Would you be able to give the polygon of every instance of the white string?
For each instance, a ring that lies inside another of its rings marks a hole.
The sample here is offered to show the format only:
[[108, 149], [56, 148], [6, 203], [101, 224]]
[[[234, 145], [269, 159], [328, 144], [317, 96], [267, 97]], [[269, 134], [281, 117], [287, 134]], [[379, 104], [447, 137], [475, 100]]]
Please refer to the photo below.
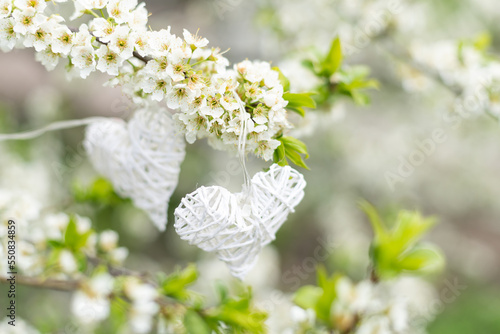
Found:
[[248, 125], [248, 118], [246, 117], [246, 113], [245, 106], [243, 102], [235, 90], [233, 90], [233, 94], [239, 105], [241, 116], [241, 124], [240, 135], [238, 145], [238, 149], [239, 161], [244, 173], [244, 182], [247, 191], [250, 191], [251, 186], [250, 177], [248, 171], [246, 167], [246, 145]]
[[92, 117], [78, 120], [71, 120], [56, 122], [50, 124], [40, 129], [35, 130], [31, 131], [11, 134], [0, 134], [0, 141], [17, 140], [26, 140], [33, 139], [42, 135], [48, 132], [60, 130], [65, 129], [73, 128], [90, 124], [109, 119], [104, 117]]

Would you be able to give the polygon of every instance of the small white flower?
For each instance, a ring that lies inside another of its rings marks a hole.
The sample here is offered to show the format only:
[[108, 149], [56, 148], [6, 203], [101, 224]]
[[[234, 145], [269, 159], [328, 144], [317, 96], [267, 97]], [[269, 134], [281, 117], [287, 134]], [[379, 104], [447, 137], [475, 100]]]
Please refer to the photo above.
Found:
[[99, 238], [99, 245], [101, 249], [107, 252], [108, 252], [116, 248], [118, 243], [118, 235], [115, 231], [111, 230], [108, 230], [101, 232]]
[[67, 250], [62, 250], [59, 255], [59, 264], [63, 272], [69, 274], [75, 273], [78, 269], [78, 265], [75, 258], [71, 252]]
[[[148, 32], [137, 33], [135, 32], [130, 35], [130, 37], [132, 44], [136, 46], [135, 47], [136, 51], [142, 56], [146, 56], [150, 54], [151, 52], [148, 41]], [[148, 62], [149, 63], [152, 61]]]
[[70, 54], [73, 45], [73, 41], [75, 34], [69, 30], [66, 26], [60, 26], [52, 32], [52, 40], [51, 47], [53, 52], [62, 54], [66, 56]]
[[94, 48], [91, 46], [77, 46], [72, 49], [71, 56], [73, 65], [80, 70], [80, 74], [81, 78], [85, 79], [95, 70], [96, 66], [96, 62], [95, 57], [96, 57]]
[[264, 93], [263, 100], [265, 104], [273, 110], [279, 110], [284, 108], [288, 105], [288, 101], [284, 100], [283, 97], [283, 86], [279, 85]]
[[115, 29], [114, 33], [109, 36], [108, 48], [116, 53], [121, 57], [125, 59], [131, 58], [133, 56], [134, 46], [134, 41], [130, 35], [130, 29], [125, 26], [120, 26]]
[[149, 33], [149, 44], [152, 52], [151, 56], [156, 58], [166, 56], [168, 56], [171, 48], [174, 45], [179, 45], [179, 41], [177, 40], [176, 36], [170, 33], [170, 26], [166, 29], [162, 29], [159, 31], [154, 31]]
[[14, 29], [14, 26], [16, 23], [14, 18], [10, 17], [11, 18], [6, 18], [0, 19], [0, 47], [7, 50], [12, 50], [16, 44], [17, 40], [17, 34]]
[[43, 271], [44, 259], [39, 253], [39, 251], [32, 243], [25, 240], [20, 240], [17, 244], [17, 251], [19, 259], [17, 263], [19, 269], [25, 274], [29, 276], [33, 276], [38, 275]]
[[0, 19], [8, 17], [11, 13], [12, 9], [12, 1], [10, 0], [0, 0]]
[[205, 38], [203, 38], [197, 35], [192, 35], [188, 30], [184, 29], [183, 34], [184, 39], [186, 43], [192, 46], [194, 46], [194, 48], [202, 48], [208, 45], [209, 41]]
[[255, 150], [255, 153], [266, 161], [272, 160], [274, 152], [278, 146], [280, 146], [281, 142], [277, 140], [273, 139], [268, 139], [270, 140], [263, 140], [259, 142], [258, 141], [258, 146]]
[[141, 89], [146, 93], [151, 94], [151, 98], [156, 101], [162, 101], [165, 97], [168, 91], [171, 86], [170, 79], [166, 78], [156, 77], [146, 77], [140, 84]]
[[79, 290], [74, 294], [72, 302], [72, 313], [82, 324], [94, 324], [108, 318], [110, 311], [110, 302], [107, 296], [112, 292], [114, 281], [113, 277], [106, 273], [102, 273], [94, 277], [83, 286], [81, 290]]
[[117, 76], [119, 72], [119, 69], [123, 63], [124, 59], [120, 57], [117, 53], [109, 49], [106, 45], [103, 45], [95, 52], [98, 57], [98, 63], [96, 67], [100, 72], [107, 73], [113, 76]]
[[107, 20], [103, 18], [95, 18], [88, 24], [92, 32], [93, 30], [93, 35], [97, 37], [101, 42], [108, 43], [110, 40], [111, 35], [115, 32], [116, 28], [114, 24]]
[[206, 106], [200, 108], [200, 113], [203, 115], [208, 115], [217, 118], [221, 117], [224, 113], [225, 111], [220, 101], [222, 97], [216, 90], [207, 90], [206, 98], [207, 102]]
[[47, 239], [58, 240], [62, 238], [62, 234], [66, 229], [70, 219], [69, 216], [63, 213], [59, 213], [57, 214], [53, 214], [45, 216], [43, 220], [43, 228], [45, 235]]
[[109, 0], [76, 0], [75, 2], [79, 4], [84, 8], [89, 10], [96, 9], [101, 9], [105, 7], [108, 4]]
[[173, 82], [178, 82], [184, 80], [186, 75], [187, 67], [184, 63], [179, 63], [175, 64], [169, 63], [166, 69], [166, 74], [171, 78]]
[[239, 102], [235, 99], [234, 94], [233, 92], [226, 92], [222, 97], [220, 100], [221, 105], [227, 110], [229, 111], [233, 111], [238, 109], [241, 107], [240, 106]]
[[92, 225], [92, 224], [91, 220], [87, 217], [83, 217], [78, 215], [75, 215], [75, 220], [77, 232], [80, 234], [83, 234], [87, 232], [91, 229]]
[[141, 32], [146, 32], [147, 30], [148, 16], [149, 14], [145, 6], [144, 2], [138, 5], [136, 9], [131, 12], [131, 18], [128, 22], [129, 27], [134, 31]]
[[141, 282], [137, 279], [131, 278], [125, 282], [124, 287], [125, 292], [130, 299], [134, 302], [149, 301], [154, 301], [158, 297], [158, 293], [156, 289], [152, 286]]
[[111, 261], [119, 265], [123, 263], [128, 256], [129, 252], [127, 248], [123, 247], [119, 247], [114, 249], [108, 254]]
[[45, 0], [14, 0], [14, 6], [22, 10], [33, 9], [38, 12], [43, 12], [45, 9], [47, 5]]
[[188, 88], [186, 84], [178, 84], [174, 86], [169, 92], [167, 96], [167, 103], [168, 107], [175, 110], [180, 108], [183, 112], [189, 109], [189, 105], [194, 101], [195, 97], [195, 93]]
[[108, 15], [114, 19], [117, 24], [127, 23], [133, 19], [131, 11], [137, 6], [138, 2], [137, 0], [111, 0], [107, 6]]
[[25, 35], [29, 32], [30, 33], [35, 33], [39, 25], [45, 21], [46, 17], [40, 14], [33, 8], [29, 8], [23, 11], [17, 9], [13, 11], [12, 15], [15, 20], [14, 31], [20, 34]]
[[35, 59], [45, 66], [48, 71], [50, 71], [54, 69], [57, 65], [59, 61], [60, 57], [60, 55], [55, 53], [49, 48], [48, 48], [44, 50], [35, 54]]
[[171, 45], [170, 49], [170, 53], [168, 54], [168, 58], [170, 63], [177, 63], [184, 62], [189, 59], [192, 58], [192, 54], [193, 54], [192, 50], [187, 44], [183, 43], [181, 39], [177, 37]]
[[73, 47], [81, 46], [88, 47], [92, 47], [92, 39], [93, 37], [89, 30], [88, 26], [86, 24], [82, 24], [74, 36], [73, 41]]

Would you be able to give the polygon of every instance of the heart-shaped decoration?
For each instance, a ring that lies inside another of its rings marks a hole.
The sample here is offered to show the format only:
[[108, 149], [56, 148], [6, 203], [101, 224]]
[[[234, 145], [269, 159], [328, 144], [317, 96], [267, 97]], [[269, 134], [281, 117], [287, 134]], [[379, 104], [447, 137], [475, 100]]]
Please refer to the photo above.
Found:
[[179, 236], [183, 239], [207, 252], [215, 252], [220, 260], [226, 262], [233, 276], [242, 279], [255, 263], [261, 248], [275, 239], [275, 234], [304, 196], [305, 181], [302, 174], [288, 166], [283, 167], [273, 164], [269, 171], [256, 173], [250, 182], [250, 187], [240, 193], [232, 194], [227, 189], [218, 186], [200, 187], [192, 193], [185, 196], [175, 211], [175, 228]]
[[121, 119], [110, 119], [91, 124], [87, 127], [84, 145], [89, 157], [95, 169], [112, 183], [117, 193], [121, 196], [131, 198], [135, 206], [147, 212], [154, 224], [161, 230], [166, 229], [168, 202], [177, 185], [180, 171], [180, 166], [185, 156], [185, 143], [183, 134], [176, 130], [174, 123], [168, 111], [164, 109], [151, 111], [143, 109], [136, 112], [128, 124]]

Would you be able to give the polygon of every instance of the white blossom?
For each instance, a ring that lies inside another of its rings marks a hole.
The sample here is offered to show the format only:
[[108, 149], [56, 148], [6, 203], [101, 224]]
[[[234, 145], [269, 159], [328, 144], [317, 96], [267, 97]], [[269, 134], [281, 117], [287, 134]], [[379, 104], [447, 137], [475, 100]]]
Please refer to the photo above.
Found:
[[98, 62], [96, 68], [100, 71], [104, 73], [108, 73], [110, 75], [114, 75], [114, 76], [118, 75], [120, 66], [124, 63], [124, 59], [120, 57], [117, 53], [109, 49], [106, 45], [103, 45], [95, 52], [98, 57]]
[[38, 26], [46, 20], [45, 16], [39, 13], [33, 8], [28, 8], [22, 11], [16, 8], [13, 12], [12, 16], [15, 20], [14, 31], [20, 34], [25, 35], [28, 33], [35, 33]]
[[125, 26], [118, 26], [115, 30], [109, 37], [108, 48], [119, 55], [122, 58], [127, 59], [133, 57], [134, 45], [134, 40], [130, 34], [130, 29]]
[[31, 10], [32, 9], [36, 11], [37, 12], [43, 12], [45, 9], [47, 5], [45, 0], [14, 0], [14, 6], [24, 11], [29, 9]]
[[10, 0], [0, 0], [0, 19], [6, 18], [11, 14], [12, 8], [12, 1]]
[[79, 69], [80, 76], [84, 79], [88, 77], [96, 68], [96, 56], [94, 48], [91, 46], [77, 46], [72, 49], [71, 56], [72, 62], [75, 67]]
[[83, 324], [94, 324], [106, 319], [110, 313], [110, 306], [109, 295], [113, 289], [114, 280], [113, 277], [106, 273], [102, 273], [93, 277], [79, 290], [73, 295], [72, 303], [71, 307], [73, 315]]
[[99, 241], [99, 245], [101, 249], [107, 252], [111, 251], [117, 247], [118, 241], [118, 234], [114, 231], [110, 230], [107, 230], [100, 233]]
[[66, 56], [70, 54], [73, 43], [73, 39], [75, 34], [69, 30], [66, 26], [60, 26], [52, 32], [52, 41], [51, 46], [52, 48], [52, 52], [62, 54]]
[[0, 18], [0, 48], [7, 50], [12, 50], [16, 44], [17, 40], [17, 34], [14, 29], [15, 23], [15, 18], [9, 17], [11, 18]]
[[78, 265], [75, 258], [72, 253], [68, 250], [62, 250], [59, 255], [59, 264], [63, 272], [69, 274], [75, 273], [78, 269]]
[[110, 0], [106, 8], [107, 8], [108, 15], [114, 19], [116, 23], [120, 24], [129, 22], [133, 17], [131, 11], [137, 6], [138, 2], [137, 0]]

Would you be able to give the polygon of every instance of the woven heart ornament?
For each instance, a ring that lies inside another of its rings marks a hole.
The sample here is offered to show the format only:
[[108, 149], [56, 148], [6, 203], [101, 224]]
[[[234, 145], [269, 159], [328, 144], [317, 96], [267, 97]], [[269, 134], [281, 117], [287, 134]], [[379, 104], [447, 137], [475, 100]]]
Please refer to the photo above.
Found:
[[250, 182], [249, 188], [244, 188], [243, 192], [234, 194], [221, 186], [201, 187], [192, 193], [185, 196], [175, 211], [175, 228], [179, 236], [183, 239], [207, 252], [215, 252], [219, 259], [226, 262], [233, 276], [242, 279], [255, 263], [261, 248], [275, 239], [275, 234], [304, 196], [305, 181], [302, 174], [288, 166], [283, 167], [273, 164], [269, 171], [256, 173]]
[[135, 206], [145, 211], [160, 231], [166, 228], [168, 203], [171, 196], [177, 185], [180, 171], [180, 166], [185, 156], [185, 143], [183, 135], [176, 130], [170, 114], [165, 110], [138, 110], [128, 124], [120, 119], [109, 119], [94, 123], [87, 127], [84, 146], [95, 169], [112, 183], [116, 192], [123, 197], [131, 198]]

